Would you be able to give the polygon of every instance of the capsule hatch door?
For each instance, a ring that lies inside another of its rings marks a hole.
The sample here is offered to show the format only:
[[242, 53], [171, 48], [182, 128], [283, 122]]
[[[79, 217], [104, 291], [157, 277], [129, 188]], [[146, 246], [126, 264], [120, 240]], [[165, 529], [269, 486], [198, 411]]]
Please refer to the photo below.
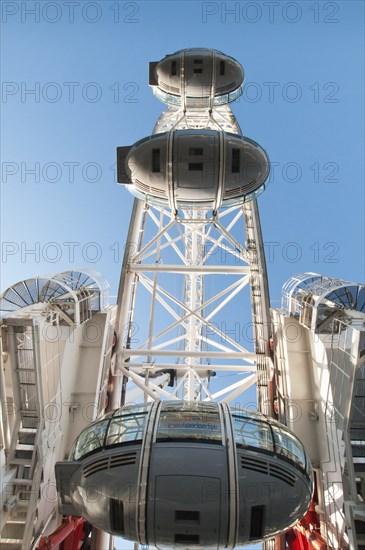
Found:
[[187, 200], [191, 199], [191, 190], [193, 190], [195, 200], [208, 200], [214, 197], [217, 184], [219, 168], [219, 158], [218, 149], [219, 145], [218, 136], [211, 132], [196, 134], [180, 132], [174, 136], [174, 177], [177, 196], [181, 200]]
[[210, 477], [177, 475], [177, 476], [165, 475], [167, 476], [157, 476], [155, 480], [155, 499], [154, 522], [155, 544], [167, 544], [172, 542], [177, 546], [185, 545], [190, 548], [201, 547], [218, 548], [220, 540], [221, 506], [221, 481], [217, 478]]

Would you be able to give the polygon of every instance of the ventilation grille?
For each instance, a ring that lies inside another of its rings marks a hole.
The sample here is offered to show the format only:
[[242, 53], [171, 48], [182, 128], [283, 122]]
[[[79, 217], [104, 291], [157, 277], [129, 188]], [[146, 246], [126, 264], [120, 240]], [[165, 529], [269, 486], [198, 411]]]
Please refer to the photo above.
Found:
[[254, 180], [247, 184], [243, 185], [243, 186], [232, 189], [225, 190], [224, 197], [226, 199], [233, 197], [240, 197], [244, 195], [246, 195], [250, 192], [255, 190], [257, 186], [257, 182], [258, 181]]
[[134, 179], [134, 183], [138, 189], [139, 189], [145, 193], [150, 194], [156, 195], [164, 197], [167, 197], [166, 191], [162, 189], [157, 188], [147, 185], [143, 183], [139, 180], [138, 179]]
[[128, 465], [132, 465], [136, 463], [137, 453], [135, 452], [128, 452], [130, 453], [125, 453], [103, 458], [92, 462], [83, 467], [83, 474], [85, 478], [89, 477], [97, 472], [112, 468]]
[[224, 196], [225, 198], [238, 196], [242, 195], [243, 187], [238, 187], [230, 190], [226, 190], [224, 194]]
[[124, 504], [122, 500], [110, 499], [110, 524], [111, 530], [121, 535], [125, 535], [124, 518]]
[[187, 534], [175, 534], [174, 538], [174, 542], [176, 543], [187, 544], [198, 544], [200, 543], [200, 539], [199, 535]]
[[173, 93], [180, 94], [180, 89], [176, 87], [168, 85], [167, 83], [161, 80], [160, 85], [163, 89], [164, 90], [169, 91]]
[[203, 163], [198, 163], [194, 162], [196, 163], [188, 163], [188, 170], [191, 171], [202, 171], [203, 169]]
[[241, 467], [247, 470], [253, 471], [272, 476], [283, 481], [289, 485], [294, 487], [296, 479], [296, 476], [290, 472], [287, 471], [278, 465], [268, 464], [267, 462], [253, 458], [241, 455]]
[[167, 196], [166, 192], [164, 190], [157, 188], [151, 186], [150, 189], [152, 194], [159, 195], [165, 197]]
[[262, 461], [255, 458], [251, 458], [246, 456], [241, 455], [241, 466], [242, 468], [262, 473], [267, 474], [268, 474], [268, 466], [267, 462]]
[[89, 464], [83, 468], [83, 474], [85, 478], [96, 473], [96, 472], [101, 471], [108, 468], [109, 463], [109, 459], [107, 456], [106, 458], [95, 461], [90, 464]]
[[110, 457], [110, 461], [109, 468], [112, 468], [126, 465], [130, 465], [135, 464], [136, 460], [137, 453], [135, 452], [132, 452], [128, 453], [124, 453], [126, 454], [112, 456]]
[[180, 521], [189, 522], [200, 523], [200, 512], [198, 511], [182, 510], [176, 510], [175, 513], [175, 521]]
[[271, 464], [269, 466], [269, 472], [272, 477], [275, 477], [285, 482], [291, 486], [295, 486], [296, 477], [292, 474], [279, 466]]

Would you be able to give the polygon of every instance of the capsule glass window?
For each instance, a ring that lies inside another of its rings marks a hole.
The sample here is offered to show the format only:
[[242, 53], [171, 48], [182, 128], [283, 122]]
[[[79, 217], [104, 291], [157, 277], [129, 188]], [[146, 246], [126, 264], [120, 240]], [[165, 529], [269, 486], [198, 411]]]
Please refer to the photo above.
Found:
[[118, 416], [128, 414], [144, 412], [148, 412], [151, 407], [151, 403], [146, 403], [148, 404], [139, 404], [127, 405], [117, 410], [113, 413], [115, 417]]
[[251, 447], [273, 451], [273, 442], [270, 428], [267, 423], [253, 420], [254, 419], [233, 415], [232, 418], [236, 444], [238, 446]]
[[218, 408], [197, 406], [185, 404], [182, 408], [180, 403], [180, 408], [174, 408], [170, 406], [163, 406], [160, 416], [157, 434], [157, 440], [203, 440], [216, 443], [222, 443], [222, 435], [220, 418]]
[[106, 442], [107, 446], [129, 442], [140, 441], [143, 439], [143, 435], [146, 422], [147, 414], [146, 412], [136, 413], [114, 417], [111, 421], [108, 431]]
[[298, 439], [293, 435], [282, 428], [280, 428], [277, 426], [273, 425], [272, 428], [273, 429], [275, 445], [277, 453], [278, 453], [289, 458], [298, 464], [305, 470], [306, 465], [306, 461], [304, 449], [302, 445]]
[[259, 420], [266, 422], [266, 416], [262, 413], [258, 411], [249, 410], [249, 409], [230, 407], [232, 414], [233, 415], [237, 417], [242, 417]]
[[90, 453], [103, 448], [106, 433], [109, 423], [109, 418], [108, 418], [90, 426], [85, 430], [81, 433], [76, 442], [75, 446], [74, 455], [74, 459], [77, 460]]

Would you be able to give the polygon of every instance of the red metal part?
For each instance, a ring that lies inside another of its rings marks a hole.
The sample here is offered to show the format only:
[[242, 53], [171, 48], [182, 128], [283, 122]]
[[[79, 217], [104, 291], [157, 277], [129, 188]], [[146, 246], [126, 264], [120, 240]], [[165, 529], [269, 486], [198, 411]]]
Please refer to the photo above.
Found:
[[326, 540], [322, 537], [318, 531], [319, 527], [319, 520], [315, 508], [315, 503], [313, 500], [308, 512], [299, 523], [294, 526], [286, 535], [287, 539], [286, 540], [287, 545], [290, 550], [329, 550], [332, 548], [327, 545]]
[[84, 529], [86, 521], [83, 518], [68, 516], [63, 519], [62, 524], [50, 535], [41, 538], [37, 546], [37, 550], [56, 550], [61, 546], [62, 550], [79, 550], [80, 544], [88, 535], [86, 534]]

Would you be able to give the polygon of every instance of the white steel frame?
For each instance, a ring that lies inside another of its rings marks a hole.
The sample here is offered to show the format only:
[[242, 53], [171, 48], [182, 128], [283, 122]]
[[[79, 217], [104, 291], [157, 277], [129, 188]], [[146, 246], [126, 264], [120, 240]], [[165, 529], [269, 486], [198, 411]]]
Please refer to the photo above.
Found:
[[[116, 362], [113, 366], [114, 382], [113, 402], [119, 402], [122, 377], [133, 382], [147, 399], [220, 400], [230, 402], [253, 385], [257, 383], [259, 409], [269, 415], [272, 411], [272, 398], [269, 379], [272, 368], [269, 349], [270, 323], [268, 286], [259, 217], [256, 200], [215, 212], [209, 212], [198, 207], [176, 211], [172, 202], [168, 208], [148, 204], [136, 199], [133, 208], [125, 256], [123, 262], [118, 298]], [[242, 134], [239, 126], [229, 106], [225, 105], [209, 110], [184, 111], [170, 107], [160, 116], [153, 133], [176, 129], [201, 128], [216, 129]], [[250, 288], [254, 337], [254, 351], [249, 350], [214, 324], [215, 316], [230, 302], [237, 299], [246, 288]], [[135, 309], [137, 296], [142, 286], [150, 293], [148, 336], [142, 344], [135, 345], [132, 336], [134, 323], [139, 321]], [[212, 368], [216, 371], [237, 371], [243, 375], [237, 383], [227, 384], [215, 393], [210, 392], [208, 383]], [[229, 282], [214, 296], [206, 297], [206, 282], [212, 275], [222, 281], [229, 275]], [[170, 316], [171, 322], [161, 329], [156, 321], [156, 306], [158, 302]], [[178, 292], [173, 292], [161, 280], [162, 275], [166, 281], [166, 274], [172, 282], [182, 279]], [[166, 373], [166, 369], [175, 369], [178, 381], [172, 388], [166, 386], [170, 378]], [[217, 250], [223, 251], [226, 257], [232, 259], [223, 264], [214, 257]], [[219, 360], [218, 364], [209, 367], [204, 361]], [[161, 373], [165, 375], [163, 382], [153, 380]], [[145, 228], [152, 223], [155, 231], [149, 232]], [[233, 237], [238, 227], [240, 239]]]

